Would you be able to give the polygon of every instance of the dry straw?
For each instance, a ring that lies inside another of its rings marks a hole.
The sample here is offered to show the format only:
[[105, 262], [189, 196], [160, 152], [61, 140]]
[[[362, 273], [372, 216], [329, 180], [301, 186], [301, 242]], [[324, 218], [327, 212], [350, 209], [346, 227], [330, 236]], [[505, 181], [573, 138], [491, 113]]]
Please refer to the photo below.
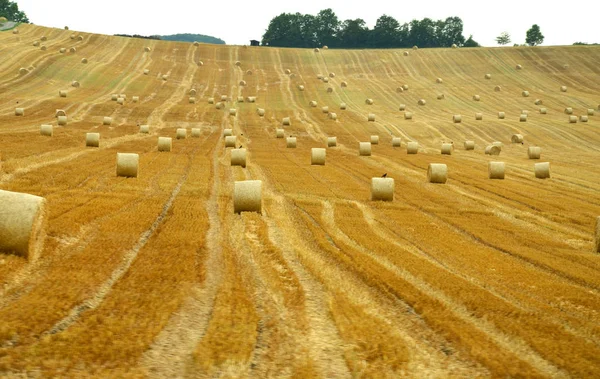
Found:
[[284, 133], [285, 133], [284, 129], [278, 129], [280, 128], [276, 129], [276, 138], [284, 138]]
[[68, 121], [67, 116], [58, 116], [57, 119], [57, 124], [60, 126], [66, 126]]
[[379, 136], [377, 135], [371, 135], [370, 138], [371, 144], [375, 145], [379, 144]]
[[443, 83], [443, 79], [441, 78], [437, 78], [436, 81], [436, 83], [440, 84]]
[[577, 116], [572, 115], [570, 116], [569, 117], [569, 122], [572, 123], [577, 123]]
[[53, 136], [53, 126], [49, 124], [42, 124], [40, 128], [40, 134], [43, 136]]
[[458, 114], [457, 114], [453, 116], [453, 122], [456, 123], [461, 123], [462, 121], [462, 116]]
[[282, 125], [285, 126], [291, 126], [291, 118], [289, 117], [284, 117], [282, 120]]
[[248, 180], [244, 181], [235, 181], [234, 186], [233, 200], [234, 204], [234, 213], [249, 212], [254, 212], [261, 213], [262, 209], [262, 181], [258, 180]]
[[441, 154], [444, 155], [451, 155], [452, 153], [453, 145], [449, 143], [443, 143], [441, 149]]
[[447, 164], [434, 163], [430, 163], [428, 167], [427, 176], [428, 182], [442, 184], [446, 183], [448, 174]]
[[46, 235], [45, 231], [47, 214], [46, 209], [46, 201], [44, 198], [28, 194], [0, 190], [0, 252], [17, 255], [26, 259], [30, 262], [36, 261], [43, 249], [44, 242]]
[[488, 161], [488, 178], [491, 179], [504, 179], [505, 177], [505, 162], [490, 161], [489, 163]]
[[111, 125], [113, 121], [111, 117], [104, 117], [103, 120], [103, 125], [107, 125], [109, 126]]
[[235, 148], [237, 143], [237, 137], [235, 136], [226, 136], [225, 139], [225, 147], [227, 148], [232, 147], [230, 148]]
[[490, 78], [491, 80], [491, 74], [487, 73], [489, 74], [485, 74], [484, 78], [489, 80]]
[[514, 143], [523, 143], [523, 135], [519, 134], [515, 134], [511, 136], [511, 142]]
[[418, 105], [424, 106], [425, 104], [426, 106], [426, 101], [425, 99], [421, 99], [418, 101]]
[[488, 145], [485, 149], [485, 154], [488, 155], [492, 155], [496, 156], [500, 154], [501, 150], [501, 147], [494, 145]]
[[367, 120], [370, 122], [374, 122], [375, 120], [375, 114], [371, 113], [369, 114], [368, 115]]
[[340, 86], [344, 88], [347, 87], [347, 82], [346, 81], [342, 81], [340, 85], [342, 85]]
[[263, 117], [265, 114], [265, 110], [263, 108], [259, 108], [258, 107], [257, 112], [260, 117]]
[[481, 113], [476, 113], [475, 118], [477, 120], [481, 121], [483, 118], [483, 114]]
[[59, 96], [65, 98], [67, 97], [67, 91], [63, 90], [59, 90]]
[[473, 98], [474, 101], [480, 101], [480, 95], [474, 95]]
[[327, 146], [330, 147], [336, 147], [337, 145], [337, 137], [328, 137], [327, 140]]
[[395, 183], [393, 178], [385, 178], [377, 177], [371, 179], [371, 201], [393, 201], [395, 188]]
[[536, 99], [534, 103], [536, 105], [541, 105], [543, 104], [543, 100], [539, 99]]
[[467, 150], [474, 150], [475, 148], [475, 142], [471, 140], [468, 140], [464, 142], [464, 149]]
[[194, 138], [199, 138], [201, 135], [201, 129], [199, 128], [192, 128], [191, 131], [191, 137]]
[[317, 107], [318, 103], [317, 102], [313, 100], [314, 101], [310, 101], [309, 105], [312, 107]]
[[399, 111], [405, 111], [406, 109], [406, 105], [404, 104], [400, 104], [399, 109]]
[[140, 125], [139, 133], [148, 134], [149, 132], [149, 125]]
[[561, 86], [560, 89], [561, 92], [567, 92], [567, 87], [565, 86]]
[[340, 103], [340, 109], [342, 110], [346, 110], [347, 108], [347, 107], [346, 103]]
[[401, 138], [399, 137], [392, 137], [392, 147], [401, 147]]
[[330, 119], [335, 121], [336, 119], [337, 121], [337, 114], [333, 112], [330, 112], [328, 116], [329, 118]]
[[407, 154], [416, 154], [418, 153], [419, 145], [417, 142], [408, 142], [407, 145]]
[[232, 136], [233, 134], [233, 129], [228, 128], [223, 130], [223, 137]]
[[176, 133], [176, 138], [179, 139], [186, 139], [187, 135], [187, 129], [185, 128], [177, 128]]
[[529, 160], [530, 159], [540, 159], [541, 155], [541, 148], [536, 146], [529, 146], [527, 151]]
[[523, 91], [522, 94], [523, 97], [528, 97], [530, 96], [529, 91]]
[[547, 114], [547, 109], [545, 108], [540, 108], [539, 111], [540, 114]]
[[86, 133], [86, 147], [99, 147], [100, 133]]
[[15, 111], [15, 115], [18, 116], [24, 116], [24, 108], [16, 108]]
[[324, 106], [321, 108], [322, 112], [323, 113], [327, 113], [329, 112], [329, 108], [328, 106]]
[[246, 167], [247, 159], [247, 150], [244, 148], [240, 148], [238, 149], [232, 149], [231, 152], [230, 160], [231, 166], [240, 166], [244, 168]]
[[534, 169], [535, 177], [541, 179], [551, 178], [550, 177], [550, 163], [548, 162], [543, 162], [539, 163], [535, 163], [534, 165]]
[[519, 120], [521, 122], [526, 122], [527, 120], [527, 114], [521, 114]]
[[158, 151], [161, 152], [170, 152], [172, 149], [172, 138], [170, 137], [158, 137]]
[[365, 103], [368, 105], [372, 105], [374, 103], [373, 99], [369, 98], [365, 100]]
[[588, 116], [586, 115], [581, 115], [580, 118], [580, 122], [588, 122]]
[[324, 148], [312, 148], [311, 151], [311, 165], [325, 165], [326, 155], [326, 149]]
[[359, 142], [359, 156], [371, 156], [371, 148], [372, 146], [370, 142]]
[[286, 147], [289, 148], [296, 148], [297, 146], [297, 138], [295, 137], [288, 137], [286, 140]]
[[232, 116], [236, 116], [237, 114], [237, 110], [234, 108], [230, 108], [229, 111], [229, 115]]
[[139, 96], [133, 96], [132, 98], [132, 102], [134, 103], [138, 103], [139, 101]]
[[139, 162], [139, 155], [134, 153], [117, 153], [117, 162], [116, 175], [124, 177], [133, 177], [137, 178], [138, 174]]
[[498, 118], [501, 119], [505, 119], [505, 112], [498, 112]]
[[407, 120], [412, 120], [413, 116], [412, 112], [405, 112], [404, 115], [404, 119]]
[[191, 104], [195, 104], [196, 102], [196, 98], [192, 96], [193, 97], [189, 97], [188, 100], [188, 102]]
[[300, 91], [304, 91], [305, 88], [304, 85], [299, 85], [298, 88]]

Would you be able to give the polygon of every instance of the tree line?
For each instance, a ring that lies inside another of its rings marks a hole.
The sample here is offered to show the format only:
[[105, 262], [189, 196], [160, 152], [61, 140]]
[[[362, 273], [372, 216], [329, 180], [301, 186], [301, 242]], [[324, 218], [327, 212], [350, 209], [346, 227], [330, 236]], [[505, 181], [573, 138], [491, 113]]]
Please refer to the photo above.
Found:
[[374, 27], [370, 29], [366, 26], [366, 22], [362, 19], [340, 21], [331, 8], [320, 11], [316, 16], [308, 14], [294, 13], [283, 13], [273, 18], [262, 38], [262, 45], [281, 47], [293, 47], [306, 48], [326, 45], [333, 48], [399, 48], [416, 46], [421, 47], [448, 47], [454, 44], [458, 46], [472, 47], [480, 45], [473, 40], [472, 36], [467, 39], [463, 36], [463, 21], [458, 17], [449, 17], [444, 20], [434, 20], [427, 18], [420, 20], [415, 20], [402, 24], [392, 17], [385, 14], [378, 18]]

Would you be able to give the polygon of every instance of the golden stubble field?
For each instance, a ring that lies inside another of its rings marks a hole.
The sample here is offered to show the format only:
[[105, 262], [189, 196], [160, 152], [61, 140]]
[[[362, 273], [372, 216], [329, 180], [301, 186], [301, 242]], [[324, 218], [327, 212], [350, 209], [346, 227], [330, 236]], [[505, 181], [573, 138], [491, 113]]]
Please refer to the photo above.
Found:
[[[22, 25], [18, 33], [0, 32], [0, 189], [46, 197], [48, 212], [45, 245], [37, 261], [0, 254], [0, 376], [223, 377], [594, 377], [600, 375], [600, 256], [593, 253], [595, 221], [600, 212], [600, 47], [565, 47], [445, 49], [396, 50], [321, 51], [157, 42]], [[263, 181], [263, 213], [233, 213], [233, 182], [250, 179]], [[394, 202], [370, 201], [371, 178], [385, 174], [395, 180]], [[230, 148], [225, 148], [223, 130], [229, 128], [248, 152], [247, 167], [230, 166]], [[140, 154], [138, 178], [115, 176], [116, 152]], [[447, 184], [427, 183], [428, 163], [445, 163], [449, 169]], [[310, 166], [311, 148], [324, 147], [329, 136], [337, 136], [337, 146], [328, 148], [325, 166]], [[488, 161], [506, 162], [505, 180], [488, 180]], [[536, 179], [533, 169], [536, 162], [551, 162], [551, 178]], [[370, 141], [372, 135], [380, 136], [369, 157], [358, 155], [358, 143]], [[286, 148], [286, 140], [275, 138], [278, 127], [297, 139], [297, 149]], [[158, 136], [174, 138], [172, 152], [157, 152]], [[100, 132], [100, 148], [84, 147], [87, 132]], [[496, 140], [504, 144], [500, 156], [484, 155], [484, 148]], [[586, 122], [569, 123], [568, 106], [577, 117], [596, 111]], [[57, 127], [55, 109], [65, 109], [69, 124]], [[528, 146], [541, 146], [541, 160], [528, 160]], [[40, 135], [40, 124], [54, 124], [53, 137]], [[442, 142], [454, 142], [453, 155], [440, 155]], [[419, 153], [407, 155], [406, 143], [419, 142]], [[188, 128], [188, 139], [175, 140], [176, 128]], [[207, 99], [228, 97], [220, 111]], [[128, 95], [122, 106], [111, 100], [112, 93]], [[476, 142], [473, 152], [463, 149], [465, 139]], [[510, 143], [513, 134], [523, 134], [523, 143]], [[32, 45], [45, 36], [46, 51]], [[139, 125], [150, 125], [150, 134], [139, 134]], [[190, 138], [191, 128], [201, 128], [200, 137]], [[189, 90], [196, 89], [196, 103], [189, 102]], [[392, 147], [392, 136], [401, 138], [401, 147]], [[330, 119], [322, 106], [337, 114], [337, 120]], [[17, 106], [25, 109], [25, 116], [14, 116]], [[103, 117], [113, 117], [113, 125], [103, 125]], [[282, 118], [290, 116], [291, 126], [282, 126]], [[455, 114], [463, 115], [461, 124], [452, 122]], [[518, 121], [523, 111], [528, 111], [527, 122]]]

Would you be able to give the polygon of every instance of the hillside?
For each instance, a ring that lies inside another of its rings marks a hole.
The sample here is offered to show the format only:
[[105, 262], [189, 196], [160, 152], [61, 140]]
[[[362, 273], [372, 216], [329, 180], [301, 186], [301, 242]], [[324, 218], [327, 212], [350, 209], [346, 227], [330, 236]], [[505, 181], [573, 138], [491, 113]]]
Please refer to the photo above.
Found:
[[[595, 377], [600, 371], [600, 255], [593, 253], [595, 221], [600, 214], [600, 65], [599, 46], [444, 49], [394, 50], [326, 50], [244, 47], [132, 39], [21, 25], [18, 33], [0, 32], [0, 189], [43, 196], [47, 202], [46, 238], [38, 260], [0, 252], [0, 376], [193, 377]], [[262, 180], [262, 212], [234, 213], [234, 181]], [[395, 180], [394, 201], [371, 201], [371, 179], [384, 175]], [[222, 135], [229, 128], [248, 153], [247, 167], [233, 166]], [[116, 153], [139, 153], [138, 178], [116, 177]], [[427, 182], [429, 163], [447, 164], [448, 176], [445, 185]], [[337, 136], [337, 146], [327, 148], [325, 166], [311, 166], [311, 148], [325, 148], [330, 136]], [[505, 180], [488, 180], [488, 162], [505, 162]], [[359, 142], [371, 141], [371, 135], [380, 137], [370, 156], [358, 155]], [[550, 162], [550, 179], [535, 178], [534, 163]], [[172, 137], [172, 152], [157, 152], [157, 137]], [[286, 139], [275, 138], [278, 128], [297, 139], [297, 148], [286, 148]], [[577, 117], [595, 109], [588, 122], [569, 123], [568, 106]], [[87, 132], [100, 132], [100, 147], [85, 147]], [[495, 140], [503, 144], [499, 156], [487, 156], [483, 150]], [[57, 127], [56, 109], [65, 110], [69, 124]], [[528, 159], [528, 147], [541, 146], [541, 160]], [[41, 124], [53, 124], [53, 137], [40, 135]], [[455, 144], [451, 155], [440, 154], [443, 141]], [[418, 142], [418, 154], [407, 154], [407, 142]], [[110, 99], [113, 94], [126, 94], [123, 106]], [[227, 97], [223, 110], [208, 101]], [[188, 130], [186, 139], [175, 139], [179, 127]], [[32, 46], [45, 35], [46, 50]], [[464, 140], [474, 141], [475, 150], [464, 150]], [[510, 143], [514, 134], [522, 134], [524, 143]], [[392, 147], [392, 136], [401, 138], [401, 147]], [[149, 134], [139, 133], [140, 125], [149, 125]], [[16, 107], [24, 108], [24, 116], [14, 116]], [[522, 111], [528, 111], [527, 122], [519, 122]], [[316, 77], [334, 73], [327, 83]], [[462, 123], [453, 123], [453, 115], [462, 115]], [[198, 138], [191, 137], [192, 128], [200, 129]], [[103, 125], [104, 117], [112, 117], [112, 125]], [[281, 126], [287, 116], [292, 125]]]

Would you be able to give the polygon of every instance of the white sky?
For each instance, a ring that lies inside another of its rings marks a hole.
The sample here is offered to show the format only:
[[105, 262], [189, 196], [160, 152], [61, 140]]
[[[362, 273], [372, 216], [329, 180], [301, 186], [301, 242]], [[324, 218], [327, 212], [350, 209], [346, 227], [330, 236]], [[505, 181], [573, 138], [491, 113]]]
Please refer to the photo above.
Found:
[[524, 43], [526, 31], [534, 24], [538, 24], [545, 38], [544, 45], [570, 45], [574, 42], [600, 43], [600, 29], [596, 23], [600, 12], [600, 0], [542, 1], [516, 0], [478, 1], [456, 0], [379, 1], [349, 0], [307, 0], [293, 1], [239, 0], [216, 1], [188, 0], [149, 1], [131, 0], [15, 0], [20, 7], [34, 24], [52, 27], [69, 26], [71, 30], [105, 34], [137, 34], [141, 35], [187, 33], [203, 34], [221, 38], [229, 44], [249, 44], [250, 39], [261, 40], [271, 18], [284, 12], [316, 15], [320, 10], [331, 8], [341, 20], [362, 18], [371, 29], [379, 16], [386, 14], [395, 18], [402, 24], [413, 19], [431, 18], [435, 20], [458, 15], [463, 21], [465, 39], [472, 33], [475, 40], [485, 46], [497, 46], [495, 39], [501, 32], [506, 31], [511, 35], [512, 43]]

